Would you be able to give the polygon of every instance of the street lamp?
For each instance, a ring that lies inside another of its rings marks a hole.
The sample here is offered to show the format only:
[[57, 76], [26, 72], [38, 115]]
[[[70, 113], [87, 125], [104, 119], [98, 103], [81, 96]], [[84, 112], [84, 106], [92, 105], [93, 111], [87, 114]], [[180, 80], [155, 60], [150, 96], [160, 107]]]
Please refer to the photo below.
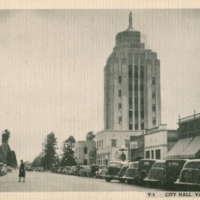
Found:
[[121, 149], [118, 150], [122, 152], [121, 157], [122, 162], [123, 161], [126, 160], [126, 154], [125, 156], [124, 151], [128, 151], [127, 150], [123, 145]]

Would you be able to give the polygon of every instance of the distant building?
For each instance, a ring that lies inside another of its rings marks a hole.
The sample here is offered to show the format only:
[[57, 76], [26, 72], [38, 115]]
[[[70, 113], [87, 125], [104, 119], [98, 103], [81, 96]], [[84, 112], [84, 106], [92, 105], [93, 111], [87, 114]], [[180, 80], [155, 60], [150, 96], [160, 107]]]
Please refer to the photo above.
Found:
[[[133, 28], [132, 21], [132, 12], [129, 15], [129, 26], [126, 30], [121, 32], [116, 35], [116, 44], [111, 54], [108, 58], [104, 70], [104, 130], [97, 133], [97, 140], [98, 144], [97, 157], [98, 163], [105, 164], [110, 160], [120, 160], [119, 149], [123, 145], [127, 146], [128, 140], [130, 144], [130, 136], [141, 136], [145, 129], [149, 129], [158, 126], [161, 122], [161, 107], [160, 84], [160, 62], [155, 52], [153, 52], [149, 49], [145, 49], [145, 44], [141, 42], [141, 33]], [[127, 156], [127, 160], [132, 156], [129, 149]]]
[[96, 142], [94, 141], [77, 141], [75, 144], [75, 154], [74, 152], [75, 159], [77, 163], [77, 164], [82, 165], [86, 165], [95, 164], [93, 163], [97, 160], [95, 159], [93, 154], [90, 154], [94, 152], [94, 149], [96, 152]]
[[167, 157], [168, 158], [184, 158], [189, 159], [200, 158], [200, 113], [198, 114], [193, 113], [195, 114], [193, 115], [179, 119], [179, 124], [178, 122], [179, 127], [178, 131], [179, 137], [179, 139], [175, 146], [168, 152]]
[[168, 151], [172, 149], [173, 146], [177, 143], [178, 139], [178, 134], [177, 130], [169, 130], [167, 129], [167, 125], [163, 124], [162, 124], [157, 127], [147, 130], [145, 136], [144, 134], [145, 152], [145, 158], [156, 159], [165, 159]]

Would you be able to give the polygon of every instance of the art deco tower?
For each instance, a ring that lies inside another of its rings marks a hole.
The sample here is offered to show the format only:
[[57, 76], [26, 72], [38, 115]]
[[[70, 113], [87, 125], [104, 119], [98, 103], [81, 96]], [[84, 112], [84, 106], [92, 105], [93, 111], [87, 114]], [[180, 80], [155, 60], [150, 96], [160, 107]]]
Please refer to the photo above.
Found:
[[121, 32], [116, 35], [116, 44], [112, 53], [107, 60], [107, 63], [104, 69], [104, 129], [119, 130], [142, 130], [158, 126], [161, 122], [161, 107], [160, 84], [160, 62], [157, 58], [157, 54], [148, 49], [145, 49], [145, 44], [141, 42], [141, 33], [133, 28], [132, 23], [132, 12], [129, 15], [129, 27], [125, 31]]

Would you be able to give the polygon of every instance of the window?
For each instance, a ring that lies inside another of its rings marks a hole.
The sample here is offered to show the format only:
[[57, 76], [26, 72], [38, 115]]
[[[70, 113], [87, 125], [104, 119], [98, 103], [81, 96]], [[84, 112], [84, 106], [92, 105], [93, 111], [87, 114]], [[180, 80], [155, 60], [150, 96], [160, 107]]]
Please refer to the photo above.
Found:
[[156, 157], [156, 159], [161, 159], [161, 156], [160, 149], [155, 151]]
[[146, 151], [146, 158], [149, 159], [150, 157], [150, 151]]
[[155, 92], [152, 93], [152, 98], [155, 98]]
[[155, 77], [152, 77], [152, 84], [155, 85]]
[[138, 124], [135, 124], [135, 130], [138, 130]]
[[134, 88], [137, 92], [138, 89], [138, 85], [135, 85]]
[[128, 148], [129, 148], [130, 144], [130, 140], [125, 140], [125, 147]]
[[138, 111], [135, 111], [135, 117], [138, 117]]
[[118, 83], [120, 83], [121, 85], [122, 81], [122, 76], [119, 76], [118, 79]]
[[87, 154], [87, 147], [84, 147], [84, 154]]
[[140, 91], [143, 91], [144, 89], [144, 85], [142, 83], [140, 86]]
[[129, 124], [129, 130], [132, 130], [133, 129], [133, 125], [131, 124]]
[[129, 97], [129, 104], [132, 104], [132, 97]]
[[121, 110], [122, 108], [122, 103], [119, 103], [118, 105], [118, 109]]
[[132, 90], [132, 84], [129, 84], [128, 88], [130, 89], [128, 90]]
[[152, 150], [151, 153], [151, 159], [154, 159], [154, 150]]
[[141, 111], [141, 118], [144, 118], [144, 111]]
[[152, 106], [152, 111], [155, 111], [156, 109], [156, 107], [154, 103]]
[[144, 130], [144, 123], [141, 123], [141, 130]]
[[118, 96], [121, 97], [121, 90], [118, 91]]
[[135, 104], [138, 104], [138, 98], [135, 98]]
[[117, 146], [116, 143], [117, 140], [115, 139], [111, 139], [111, 145], [112, 147], [116, 147]]
[[132, 117], [132, 111], [129, 111], [129, 117]]
[[118, 119], [118, 123], [121, 124], [122, 123], [122, 119], [121, 115]]
[[153, 118], [153, 125], [156, 125], [156, 120], [157, 119]]
[[140, 104], [144, 104], [144, 98], [141, 98], [140, 102], [142, 103]]
[[87, 165], [87, 159], [84, 159], [84, 165]]
[[132, 90], [129, 90], [129, 96], [132, 96]]

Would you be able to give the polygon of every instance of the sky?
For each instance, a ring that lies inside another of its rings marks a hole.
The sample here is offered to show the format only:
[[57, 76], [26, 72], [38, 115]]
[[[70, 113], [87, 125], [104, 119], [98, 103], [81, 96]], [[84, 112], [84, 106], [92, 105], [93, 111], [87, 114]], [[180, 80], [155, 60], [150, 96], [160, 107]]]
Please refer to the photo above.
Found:
[[168, 129], [176, 129], [179, 116], [185, 117], [194, 113], [195, 107], [196, 113], [200, 113], [200, 92], [199, 88], [200, 66], [200, 10], [195, 9], [179, 10], [145, 9], [116, 10], [0, 10], [0, 131], [7, 129], [12, 133], [9, 142], [10, 148], [16, 152], [18, 163], [20, 159], [31, 161], [42, 151], [42, 144], [48, 133], [54, 132], [58, 142], [58, 154], [63, 141], [73, 134], [76, 140], [84, 140], [86, 133], [93, 130], [95, 134], [104, 129], [103, 120], [104, 98], [103, 90], [104, 86], [103, 71], [107, 58], [112, 52], [115, 45], [115, 37], [118, 32], [125, 30], [128, 26], [128, 17], [130, 10], [133, 14], [133, 27], [145, 36], [146, 47], [157, 53], [161, 65], [161, 95], [162, 123], [167, 125]]

